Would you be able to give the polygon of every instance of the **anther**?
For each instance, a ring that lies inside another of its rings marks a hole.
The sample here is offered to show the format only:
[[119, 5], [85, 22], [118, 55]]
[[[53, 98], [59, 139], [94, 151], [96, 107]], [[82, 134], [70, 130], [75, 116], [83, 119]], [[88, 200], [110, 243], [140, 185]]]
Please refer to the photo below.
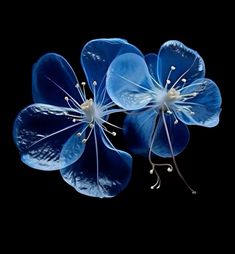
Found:
[[87, 141], [87, 139], [83, 139], [82, 142], [84, 145]]
[[84, 86], [86, 85], [86, 82], [81, 82], [81, 85]]
[[175, 66], [171, 66], [171, 70], [175, 70], [177, 68]]
[[178, 121], [177, 118], [174, 122], [175, 126], [178, 122]]
[[116, 132], [112, 132], [112, 135], [115, 136], [116, 136]]
[[168, 78], [166, 82], [168, 84], [170, 84], [171, 82]]
[[75, 134], [79, 137], [81, 136], [81, 133], [79, 132]]
[[77, 88], [79, 88], [80, 87], [78, 83], [74, 86]]
[[153, 174], [154, 170], [153, 168], [148, 172], [151, 174]]
[[92, 124], [91, 122], [89, 125], [90, 128], [93, 128], [94, 126], [93, 122]]
[[185, 83], [187, 81], [184, 77], [181, 81]]
[[67, 102], [69, 99], [66, 95], [64, 98]]
[[172, 114], [172, 111], [168, 110], [167, 111], [168, 114]]
[[73, 121], [75, 124], [76, 120], [77, 119], [72, 119], [72, 123]]
[[93, 81], [93, 85], [96, 86], [97, 84], [97, 82], [95, 81]]
[[172, 172], [173, 171], [173, 167], [168, 167], [167, 170], [167, 172]]

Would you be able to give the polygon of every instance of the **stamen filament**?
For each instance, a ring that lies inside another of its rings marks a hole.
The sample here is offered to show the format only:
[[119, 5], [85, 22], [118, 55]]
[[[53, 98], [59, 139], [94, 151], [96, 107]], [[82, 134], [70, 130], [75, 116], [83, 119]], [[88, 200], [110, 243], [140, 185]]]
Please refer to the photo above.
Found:
[[163, 122], [165, 129], [167, 137], [168, 142], [170, 149], [172, 157], [174, 164], [175, 167], [178, 174], [188, 188], [192, 193], [192, 194], [196, 194], [197, 192], [189, 186], [189, 185], [181, 173], [176, 162], [173, 150], [173, 147], [172, 146], [170, 137], [167, 125], [165, 118], [164, 112], [162, 111], [161, 110]]

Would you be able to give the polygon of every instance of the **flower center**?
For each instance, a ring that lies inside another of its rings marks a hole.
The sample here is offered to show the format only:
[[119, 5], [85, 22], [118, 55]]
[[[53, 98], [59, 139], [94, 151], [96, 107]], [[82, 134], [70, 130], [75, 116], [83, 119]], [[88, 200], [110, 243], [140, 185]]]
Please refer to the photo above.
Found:
[[87, 100], [80, 105], [82, 106], [80, 106], [86, 117], [86, 120], [89, 122], [94, 122], [95, 120], [99, 118], [99, 110], [95, 103], [94, 104], [93, 99], [88, 99], [90, 100]]

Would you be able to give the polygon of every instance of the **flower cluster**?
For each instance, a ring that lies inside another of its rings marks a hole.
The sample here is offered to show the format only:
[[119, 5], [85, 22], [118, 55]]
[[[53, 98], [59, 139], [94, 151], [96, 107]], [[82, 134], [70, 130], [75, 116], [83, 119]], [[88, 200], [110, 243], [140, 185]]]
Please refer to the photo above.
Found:
[[[176, 163], [175, 156], [182, 152], [188, 144], [189, 138], [189, 133], [187, 125], [198, 125], [206, 127], [213, 127], [218, 124], [221, 107], [221, 96], [217, 85], [211, 80], [205, 78], [205, 65], [199, 54], [178, 41], [168, 41], [162, 45], [157, 55], [153, 54], [143, 55], [139, 49], [122, 39], [96, 39], [87, 43], [81, 51], [81, 63], [88, 82], [79, 83], [73, 69], [63, 57], [54, 53], [43, 55], [33, 67], [32, 86], [34, 104], [27, 107], [20, 112], [15, 121], [13, 129], [14, 140], [21, 154], [21, 158], [24, 163], [33, 168], [46, 171], [59, 170], [64, 180], [82, 194], [95, 197], [114, 197], [126, 187], [131, 177], [132, 165], [132, 158], [130, 154], [114, 147], [108, 136], [116, 136], [115, 128], [120, 128], [109, 121], [109, 116], [114, 113], [128, 112], [124, 122], [123, 131], [126, 142], [130, 152], [148, 157], [151, 166], [150, 173], [156, 174], [157, 180], [152, 189], [160, 187], [160, 178], [157, 172], [157, 166], [165, 166], [169, 172], [175, 169], [188, 188], [195, 193], [183, 177]], [[174, 167], [170, 164], [158, 164], [153, 162], [153, 154], [162, 157], [172, 157]], [[92, 99], [86, 96], [86, 89], [87, 84], [93, 95]]]

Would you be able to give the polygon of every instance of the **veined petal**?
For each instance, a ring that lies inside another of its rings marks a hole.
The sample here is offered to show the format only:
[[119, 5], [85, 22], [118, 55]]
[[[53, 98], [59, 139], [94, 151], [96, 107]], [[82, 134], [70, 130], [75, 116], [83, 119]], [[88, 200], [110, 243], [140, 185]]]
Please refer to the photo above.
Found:
[[[83, 124], [71, 122], [73, 120], [63, 113], [69, 109], [42, 104], [33, 104], [22, 110], [17, 117], [14, 124], [13, 133], [14, 140], [21, 154], [21, 158], [24, 163], [33, 168], [47, 171], [56, 170], [69, 164], [69, 159], [59, 159], [63, 146], [69, 138], [82, 128]], [[74, 149], [73, 153], [79, 158], [84, 149], [84, 145], [80, 142]]]
[[205, 75], [205, 66], [203, 60], [197, 52], [187, 47], [182, 43], [175, 40], [168, 41], [161, 46], [158, 56], [158, 61], [157, 65], [158, 71], [158, 79], [161, 84], [165, 87], [168, 79], [171, 82], [168, 84], [168, 88], [172, 87], [172, 86], [176, 87], [180, 87], [184, 84], [186, 86], [191, 83], [195, 80], [199, 78], [203, 78]]
[[[175, 123], [175, 119], [172, 114], [165, 113], [165, 117], [166, 123], [174, 155], [175, 156], [182, 152], [184, 150], [188, 143], [190, 135], [187, 126], [183, 123], [179, 121], [176, 125]], [[167, 137], [167, 133], [164, 124], [162, 116], [159, 116], [159, 118], [156, 129], [154, 134], [155, 138], [153, 145], [152, 152], [161, 157], [172, 157], [172, 156], [169, 144]]]
[[222, 101], [220, 92], [217, 86], [212, 80], [203, 78], [205, 79], [200, 79], [196, 80], [190, 85], [182, 89], [183, 90], [179, 93], [183, 96], [190, 94], [196, 93], [196, 95], [190, 97], [186, 100], [182, 102], [180, 101], [176, 103], [174, 107], [176, 115], [180, 120], [186, 124], [191, 125], [200, 125], [206, 127], [212, 127], [216, 126], [219, 122], [219, 117], [221, 110], [221, 101]]
[[111, 197], [115, 196], [124, 189], [127, 185], [129, 181], [131, 176], [132, 160], [131, 156], [126, 152], [115, 149], [106, 139], [101, 132], [101, 130], [96, 130], [97, 126], [95, 126], [92, 134], [86, 145], [84, 152], [80, 158], [73, 164], [67, 167], [60, 170], [63, 178], [69, 184], [77, 190], [78, 192], [88, 196], [104, 198], [102, 197]]
[[127, 115], [124, 121], [124, 132], [125, 140], [130, 151], [136, 154], [147, 156], [149, 151], [149, 145], [153, 132], [158, 114], [154, 109], [150, 109], [140, 112], [134, 112]]
[[61, 56], [57, 54], [53, 53], [49, 53], [44, 55], [35, 63], [33, 67], [32, 80], [32, 90], [33, 98], [35, 103], [43, 103], [58, 106], [67, 107], [68, 105], [65, 99], [65, 96], [70, 98], [72, 98], [80, 104], [82, 103], [82, 99], [75, 85], [79, 83], [74, 72], [72, 68], [66, 60]]
[[[139, 50], [134, 46], [130, 44], [125, 40], [117, 38], [112, 39], [96, 39], [89, 42], [85, 45], [82, 51], [81, 56], [81, 63], [85, 72], [88, 82], [90, 88], [96, 95], [96, 102], [98, 103], [103, 102], [104, 105], [110, 99], [106, 92], [105, 85], [106, 73], [110, 64], [114, 58], [121, 54], [128, 52], [133, 52], [139, 54], [141, 54]], [[95, 83], [95, 89], [94, 86], [94, 81]]]
[[151, 75], [157, 83], [161, 86], [163, 86], [159, 83], [158, 79], [157, 70], [157, 64], [158, 58], [157, 54], [152, 53], [145, 55], [145, 61], [148, 67], [149, 71]]
[[137, 54], [131, 53], [125, 53], [115, 58], [111, 64], [108, 70], [107, 74], [106, 85], [107, 91], [111, 99], [119, 106], [127, 110], [136, 110], [142, 108], [149, 103], [152, 98], [152, 95], [154, 86], [146, 64], [144, 58]]

